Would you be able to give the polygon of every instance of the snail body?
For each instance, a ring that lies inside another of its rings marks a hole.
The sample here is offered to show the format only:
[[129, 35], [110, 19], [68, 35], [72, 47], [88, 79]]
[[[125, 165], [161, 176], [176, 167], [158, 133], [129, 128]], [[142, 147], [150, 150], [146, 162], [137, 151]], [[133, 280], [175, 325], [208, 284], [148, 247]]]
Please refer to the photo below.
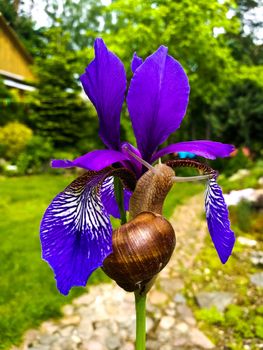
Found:
[[169, 167], [163, 164], [159, 164], [155, 167], [156, 171], [149, 171], [142, 176], [138, 181], [134, 192], [130, 201], [130, 221], [113, 231], [112, 241], [113, 251], [104, 261], [102, 268], [106, 274], [117, 282], [117, 284], [127, 291], [134, 291], [139, 290], [144, 291], [146, 285], [150, 285], [151, 282], [155, 277], [166, 265], [169, 261], [175, 247], [176, 241], [175, 234], [172, 225], [162, 215], [162, 208], [164, 200], [173, 185], [172, 178], [175, 172]]

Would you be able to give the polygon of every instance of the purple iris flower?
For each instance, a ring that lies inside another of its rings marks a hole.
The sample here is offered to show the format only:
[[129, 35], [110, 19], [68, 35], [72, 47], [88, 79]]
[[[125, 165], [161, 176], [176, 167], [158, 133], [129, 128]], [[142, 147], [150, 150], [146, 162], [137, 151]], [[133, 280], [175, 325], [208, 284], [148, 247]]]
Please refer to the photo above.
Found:
[[[62, 294], [67, 294], [72, 286], [85, 286], [89, 277], [94, 270], [101, 266], [105, 258], [112, 252], [110, 214], [118, 218], [120, 214], [114, 193], [114, 173], [121, 167], [127, 169], [130, 175], [138, 179], [144, 170], [140, 162], [130, 155], [129, 151], [151, 164], [166, 154], [177, 152], [188, 152], [210, 159], [229, 156], [235, 147], [223, 143], [204, 140], [181, 142], [158, 149], [171, 133], [178, 129], [186, 112], [190, 90], [187, 76], [179, 62], [169, 55], [166, 47], [162, 46], [144, 61], [135, 54], [132, 61], [131, 67], [134, 74], [129, 87], [126, 100], [138, 148], [120, 140], [120, 117], [126, 90], [126, 78], [124, 66], [117, 56], [108, 50], [102, 39], [95, 39], [95, 58], [87, 67], [85, 73], [80, 77], [84, 90], [96, 109], [99, 117], [99, 135], [107, 148], [103, 150], [95, 150], [73, 160], [52, 160], [52, 166], [61, 168], [78, 167], [88, 170], [85, 174], [74, 181], [52, 201], [45, 213], [41, 225], [41, 240], [43, 257], [54, 270], [58, 288]], [[234, 240], [234, 235], [230, 228], [227, 208], [220, 188], [214, 178], [208, 181], [208, 188], [205, 203], [209, 231], [221, 261], [225, 264], [232, 251]], [[124, 208], [128, 210], [132, 188], [127, 185], [124, 190]]]

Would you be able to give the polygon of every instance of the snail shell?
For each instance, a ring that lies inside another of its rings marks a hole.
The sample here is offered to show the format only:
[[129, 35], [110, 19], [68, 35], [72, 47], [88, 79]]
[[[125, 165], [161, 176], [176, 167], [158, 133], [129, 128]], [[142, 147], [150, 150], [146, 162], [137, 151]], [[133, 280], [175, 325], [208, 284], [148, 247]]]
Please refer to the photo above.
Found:
[[142, 212], [129, 222], [114, 230], [113, 235], [113, 253], [108, 256], [104, 261], [103, 265], [103, 269], [107, 275], [116, 281], [118, 285], [127, 291], [133, 291], [140, 288], [147, 283], [168, 263], [175, 246], [175, 236], [174, 231], [170, 223], [160, 215], [150, 212]]
[[127, 291], [134, 291], [138, 290], [143, 291], [148, 288], [154, 278], [166, 265], [169, 261], [175, 247], [176, 241], [175, 234], [172, 225], [162, 215], [162, 208], [164, 200], [171, 188], [173, 183], [172, 178], [175, 172], [169, 167], [159, 163], [155, 168], [155, 172], [149, 171], [142, 176], [138, 181], [134, 192], [130, 201], [130, 212], [131, 220], [114, 231], [112, 238], [113, 252], [104, 260], [102, 268], [106, 274], [117, 282], [117, 284]]

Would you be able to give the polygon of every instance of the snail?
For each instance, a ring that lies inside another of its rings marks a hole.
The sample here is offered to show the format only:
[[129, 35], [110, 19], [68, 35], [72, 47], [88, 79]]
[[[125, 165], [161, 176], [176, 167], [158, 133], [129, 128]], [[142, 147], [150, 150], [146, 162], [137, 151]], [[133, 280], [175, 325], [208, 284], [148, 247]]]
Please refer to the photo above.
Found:
[[130, 292], [135, 291], [146, 292], [150, 287], [156, 276], [167, 264], [174, 250], [176, 242], [175, 234], [172, 225], [162, 215], [163, 203], [174, 182], [175, 173], [172, 168], [164, 164], [157, 164], [142, 176], [138, 181], [134, 192], [130, 200], [130, 221], [113, 231], [112, 242], [113, 248], [113, 252], [104, 260], [102, 268], [107, 275], [116, 281], [119, 286]]

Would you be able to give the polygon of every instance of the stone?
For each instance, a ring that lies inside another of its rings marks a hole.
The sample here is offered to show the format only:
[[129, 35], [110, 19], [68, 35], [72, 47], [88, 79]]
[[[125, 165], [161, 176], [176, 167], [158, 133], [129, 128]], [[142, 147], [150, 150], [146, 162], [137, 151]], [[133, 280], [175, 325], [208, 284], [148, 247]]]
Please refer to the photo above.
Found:
[[61, 324], [65, 326], [72, 325], [78, 325], [80, 322], [80, 316], [78, 315], [73, 315], [69, 316], [65, 318], [63, 318], [60, 322]]
[[59, 330], [60, 334], [64, 337], [68, 337], [72, 334], [73, 328], [73, 326], [67, 326]]
[[148, 297], [151, 304], [152, 303], [154, 305], [160, 305], [164, 304], [168, 301], [168, 297], [165, 293], [155, 290], [151, 290]]
[[25, 346], [29, 346], [29, 347], [36, 341], [39, 339], [39, 332], [36, 330], [32, 329], [32, 330], [27, 331], [24, 336], [24, 340]]
[[78, 344], [81, 343], [81, 338], [77, 335], [73, 334], [75, 335], [72, 335], [71, 339], [74, 343]]
[[150, 331], [154, 326], [154, 322], [152, 318], [148, 317], [146, 319], [146, 332], [149, 333]]
[[77, 350], [77, 344], [73, 342], [69, 339], [64, 339], [61, 343], [61, 348], [64, 350]]
[[186, 345], [188, 341], [187, 337], [185, 337], [179, 336], [181, 337], [176, 337], [176, 338], [173, 342], [173, 346], [176, 347], [182, 346]]
[[234, 190], [232, 191], [228, 194], [224, 194], [224, 198], [227, 205], [228, 206], [232, 205], [236, 205], [242, 200], [246, 200], [250, 201], [251, 197], [253, 197], [255, 190], [252, 188], [245, 188], [247, 189], [239, 190]]
[[181, 317], [183, 321], [189, 325], [194, 326], [196, 323], [196, 321], [193, 315], [192, 310], [186, 305], [184, 304], [180, 304], [177, 306], [177, 310]]
[[229, 181], [238, 181], [244, 178], [245, 177], [247, 177], [250, 173], [251, 172], [247, 169], [239, 169], [237, 172], [230, 177], [229, 176]]
[[263, 251], [254, 251], [251, 253], [251, 257], [250, 259], [253, 265], [260, 266], [258, 265], [263, 265]]
[[190, 338], [193, 344], [198, 346], [204, 349], [212, 349], [214, 348], [214, 344], [199, 330], [195, 328], [196, 329], [192, 329], [190, 333]]
[[223, 312], [227, 306], [234, 302], [234, 294], [229, 292], [201, 292], [196, 295], [197, 302], [200, 307], [209, 309], [214, 306], [219, 310], [217, 311]]
[[184, 285], [183, 281], [181, 279], [161, 278], [159, 282], [161, 290], [171, 296], [175, 295], [176, 293], [177, 292], [183, 289]]
[[41, 324], [40, 331], [43, 334], [48, 334], [50, 335], [56, 332], [58, 329], [59, 328], [57, 324], [56, 324], [52, 321], [46, 321]]
[[73, 300], [73, 304], [78, 306], [79, 305], [89, 305], [94, 302], [95, 297], [93, 297], [95, 296], [89, 293], [85, 294], [83, 294], [83, 295]]
[[62, 311], [65, 316], [71, 316], [74, 312], [74, 307], [71, 305], [66, 305], [62, 307]]
[[255, 247], [257, 245], [257, 241], [255, 240], [240, 236], [237, 239], [238, 242], [242, 245], [250, 247]]
[[187, 333], [189, 331], [189, 327], [185, 322], [181, 322], [176, 325], [176, 330], [180, 332], [181, 333]]
[[251, 283], [258, 287], [263, 287], [263, 272], [258, 272], [260, 273], [256, 273], [250, 276], [250, 279]]
[[126, 342], [122, 347], [122, 350], [134, 350], [135, 349], [134, 344], [130, 342]]
[[176, 314], [176, 309], [174, 308], [167, 308], [165, 311], [166, 315], [174, 317]]
[[161, 320], [159, 326], [163, 329], [167, 330], [173, 327], [174, 323], [175, 323], [175, 319], [173, 317], [169, 316], [163, 316]]
[[253, 204], [254, 207], [258, 209], [262, 209], [263, 207], [263, 189], [256, 189], [254, 193], [253, 194], [250, 199]]
[[164, 344], [166, 345], [162, 345], [161, 349], [164, 350], [173, 350], [173, 347], [169, 344]]
[[180, 293], [176, 293], [174, 299], [175, 303], [180, 304], [186, 304], [186, 300], [184, 296]]
[[158, 341], [154, 340], [147, 339], [146, 342], [146, 349], [149, 350], [159, 350], [160, 348], [160, 343]]
[[58, 334], [54, 334], [56, 335], [45, 335], [41, 336], [40, 340], [39, 338], [39, 343], [45, 345], [50, 345], [54, 343], [58, 338], [59, 337]]
[[107, 349], [111, 350], [115, 350], [120, 348], [121, 345], [120, 340], [118, 336], [111, 336], [106, 339], [106, 343]]
[[107, 350], [107, 348], [97, 340], [90, 340], [90, 341], [83, 343], [80, 345], [79, 350]]

